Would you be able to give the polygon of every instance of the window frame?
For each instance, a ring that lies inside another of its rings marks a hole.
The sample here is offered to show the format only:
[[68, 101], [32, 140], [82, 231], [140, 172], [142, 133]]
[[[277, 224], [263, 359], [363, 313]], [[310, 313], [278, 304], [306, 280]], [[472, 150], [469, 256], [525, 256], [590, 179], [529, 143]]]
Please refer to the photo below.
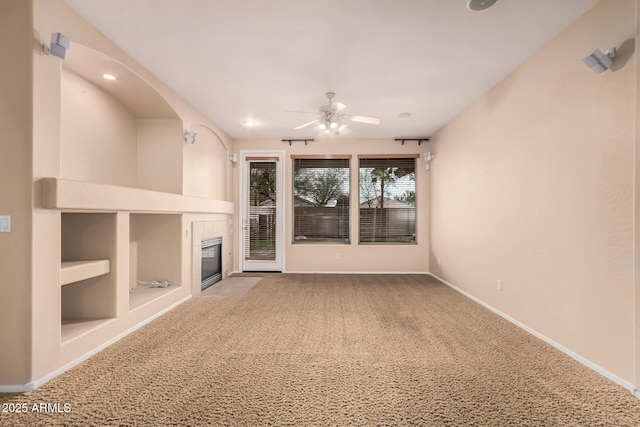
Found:
[[[348, 245], [352, 244], [351, 232], [353, 219], [351, 206], [352, 204], [352, 164], [351, 160], [353, 156], [349, 154], [310, 154], [308, 155], [291, 155], [292, 172], [291, 175], [291, 203], [292, 219], [291, 224], [292, 230], [291, 243], [295, 245], [325, 245], [329, 244], [344, 245]], [[347, 224], [346, 239], [341, 241], [339, 236], [331, 240], [328, 237], [324, 240], [297, 239], [296, 232], [296, 182], [295, 184], [297, 166], [295, 162], [299, 160], [315, 160], [319, 161], [326, 160], [346, 160], [348, 165], [346, 174], [348, 195], [347, 215], [346, 213]]]
[[[358, 225], [358, 235], [357, 237], [359, 245], [418, 245], [418, 202], [417, 198], [418, 170], [418, 163], [417, 159], [420, 158], [420, 154], [364, 154], [358, 156], [357, 172], [358, 178], [358, 201], [357, 205], [358, 209], [357, 219]], [[409, 241], [362, 241], [362, 218], [361, 214], [362, 206], [361, 195], [362, 187], [361, 182], [362, 176], [361, 172], [362, 166], [362, 160], [369, 160], [382, 159], [413, 159], [414, 188], [413, 189], [415, 196], [413, 209], [415, 213], [413, 235], [413, 239]]]

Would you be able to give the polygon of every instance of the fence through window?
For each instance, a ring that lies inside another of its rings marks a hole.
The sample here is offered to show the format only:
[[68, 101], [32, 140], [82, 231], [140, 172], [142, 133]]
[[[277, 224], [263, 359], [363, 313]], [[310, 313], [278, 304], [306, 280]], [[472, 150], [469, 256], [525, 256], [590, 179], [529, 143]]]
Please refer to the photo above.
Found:
[[323, 158], [293, 157], [293, 200], [294, 218], [293, 223], [294, 231], [293, 235], [294, 243], [349, 243], [350, 239], [349, 214], [349, 203], [350, 187], [349, 158]]
[[416, 199], [415, 174], [416, 156], [409, 157], [389, 157], [359, 158], [359, 243], [416, 243]]

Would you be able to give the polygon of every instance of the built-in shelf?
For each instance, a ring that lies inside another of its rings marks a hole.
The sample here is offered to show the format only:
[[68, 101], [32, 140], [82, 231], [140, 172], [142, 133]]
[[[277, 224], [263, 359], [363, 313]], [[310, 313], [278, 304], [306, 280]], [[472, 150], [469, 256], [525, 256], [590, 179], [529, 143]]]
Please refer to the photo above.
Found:
[[94, 183], [57, 178], [42, 178], [42, 182], [44, 194], [44, 207], [51, 209], [85, 211], [121, 211], [171, 213], [210, 213], [233, 214], [233, 202], [223, 201], [136, 188]]
[[110, 272], [110, 263], [108, 259], [104, 260], [95, 260], [73, 261], [63, 261], [61, 264], [61, 270], [60, 281], [62, 286], [88, 279], [101, 276]]
[[[131, 290], [129, 296], [129, 306], [131, 310], [179, 289], [182, 278], [182, 216], [177, 214], [132, 214], [130, 216], [129, 267], [129, 286]], [[167, 288], [155, 288], [145, 283], [167, 280], [170, 284]]]
[[117, 217], [115, 213], [61, 213], [61, 266], [60, 273], [61, 295], [60, 303], [61, 327], [61, 342], [64, 343], [87, 333], [116, 317], [116, 273], [118, 264], [116, 247]]
[[169, 287], [163, 288], [158, 288], [139, 286], [130, 289], [129, 309], [133, 310], [162, 297], [163, 297], [180, 289], [180, 286], [170, 285]]
[[81, 336], [115, 319], [96, 319], [80, 318], [82, 319], [74, 318], [63, 318], [61, 328], [61, 343], [63, 344], [73, 339]]
[[[134, 70], [92, 49], [74, 43], [73, 54], [50, 75], [55, 89], [51, 102], [58, 118], [46, 145], [34, 154], [47, 157], [56, 165], [56, 172], [47, 177], [40, 174], [35, 181], [36, 209], [52, 209], [37, 221], [43, 227], [38, 240], [55, 259], [38, 259], [44, 276], [38, 280], [47, 291], [34, 307], [34, 324], [41, 339], [34, 341], [35, 371], [59, 371], [119, 336], [126, 334], [151, 318], [186, 300], [189, 294], [190, 271], [185, 271], [191, 259], [191, 228], [193, 220], [220, 220], [222, 230], [228, 230], [228, 218], [234, 211], [233, 203], [225, 200], [228, 193], [227, 178], [231, 170], [227, 142], [205, 124], [194, 123], [192, 111], [157, 87], [155, 80], [150, 83], [137, 65]], [[185, 143], [185, 130], [198, 125], [199, 142], [194, 146]], [[170, 287], [154, 288], [136, 282], [168, 279]], [[101, 76], [105, 69], [119, 77], [116, 83], [106, 81]], [[190, 123], [184, 123], [182, 113], [186, 113]]]

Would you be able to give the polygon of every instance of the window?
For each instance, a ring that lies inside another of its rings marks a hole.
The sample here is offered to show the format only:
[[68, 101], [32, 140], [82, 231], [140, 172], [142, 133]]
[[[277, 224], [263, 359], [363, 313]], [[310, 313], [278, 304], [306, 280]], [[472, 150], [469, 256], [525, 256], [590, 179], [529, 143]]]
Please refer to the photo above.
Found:
[[315, 158], [304, 156], [293, 156], [293, 206], [294, 212], [293, 225], [294, 229], [293, 238], [294, 243], [350, 243], [349, 210], [350, 184], [350, 158], [335, 158], [331, 157]]
[[416, 206], [415, 173], [416, 156], [404, 157], [400, 156], [394, 157], [383, 157], [359, 158], [359, 243], [415, 243], [416, 229]]

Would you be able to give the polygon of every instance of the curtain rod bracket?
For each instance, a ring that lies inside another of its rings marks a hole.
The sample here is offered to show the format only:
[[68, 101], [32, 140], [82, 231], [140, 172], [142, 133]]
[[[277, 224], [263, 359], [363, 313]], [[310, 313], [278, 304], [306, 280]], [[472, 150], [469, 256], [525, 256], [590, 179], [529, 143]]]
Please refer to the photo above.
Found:
[[423, 142], [429, 142], [430, 140], [430, 138], [426, 137], [424, 138], [395, 138], [395, 141], [400, 141], [403, 146], [404, 146], [405, 141], [417, 141], [419, 146]]
[[283, 139], [280, 141], [284, 142], [288, 142], [290, 146], [291, 146], [293, 142], [304, 142], [306, 147], [308, 144], [308, 142], [313, 142], [316, 140], [311, 138], [307, 138], [305, 139]]

